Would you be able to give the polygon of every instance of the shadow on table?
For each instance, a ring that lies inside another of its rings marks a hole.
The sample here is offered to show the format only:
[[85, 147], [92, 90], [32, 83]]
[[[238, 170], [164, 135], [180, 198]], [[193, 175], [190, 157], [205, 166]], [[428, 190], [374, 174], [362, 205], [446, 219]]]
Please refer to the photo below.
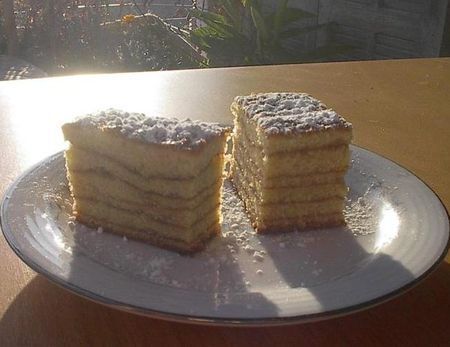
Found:
[[444, 262], [429, 278], [413, 290], [386, 305], [381, 305], [372, 309], [337, 319], [308, 324], [267, 328], [244, 328], [240, 329], [191, 325], [152, 319], [115, 310], [79, 297], [55, 285], [39, 275], [30, 281], [9, 304], [0, 320], [0, 339], [2, 347], [17, 346], [73, 346], [92, 345], [107, 346], [146, 345], [183, 346], [198, 340], [198, 346], [239, 346], [244, 342], [246, 346], [273, 346], [276, 340], [279, 346], [305, 345], [312, 346], [337, 346], [355, 344], [372, 346], [381, 345], [391, 345], [394, 340], [399, 345], [407, 344], [444, 346], [448, 341], [448, 301], [443, 303], [442, 299], [447, 298], [450, 291], [450, 264]]

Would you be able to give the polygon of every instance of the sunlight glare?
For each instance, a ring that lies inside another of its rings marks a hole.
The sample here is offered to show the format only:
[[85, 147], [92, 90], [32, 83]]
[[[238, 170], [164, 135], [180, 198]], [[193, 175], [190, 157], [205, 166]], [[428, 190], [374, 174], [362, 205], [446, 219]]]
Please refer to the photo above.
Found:
[[390, 203], [384, 201], [384, 205], [381, 211], [379, 228], [377, 234], [377, 238], [375, 244], [375, 249], [379, 250], [383, 247], [389, 244], [397, 237], [399, 229], [400, 223], [400, 218], [398, 213]]

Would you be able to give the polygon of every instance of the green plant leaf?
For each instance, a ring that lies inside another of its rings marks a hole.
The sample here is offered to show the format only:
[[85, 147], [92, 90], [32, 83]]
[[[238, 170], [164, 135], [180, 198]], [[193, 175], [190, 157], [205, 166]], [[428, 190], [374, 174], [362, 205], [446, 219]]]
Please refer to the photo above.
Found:
[[192, 16], [203, 21], [206, 25], [212, 28], [219, 34], [225, 37], [231, 37], [235, 35], [239, 34], [233, 27], [232, 25], [228, 23], [225, 17], [211, 12], [195, 10], [192, 10]]
[[208, 27], [201, 27], [191, 31], [190, 36], [191, 41], [201, 49], [204, 50], [211, 48], [210, 44], [208, 43], [209, 39], [209, 38], [217, 36], [217, 33], [212, 29]]
[[269, 32], [268, 31], [263, 17], [258, 9], [254, 7], [251, 7], [250, 9], [252, 20], [256, 29], [257, 29], [258, 34], [263, 40], [267, 40], [269, 36]]
[[192, 13], [194, 17], [202, 21], [206, 24], [214, 28], [219, 32], [220, 32], [224, 35], [228, 36], [233, 35], [238, 36], [242, 34], [240, 28], [240, 22], [238, 27], [235, 23], [230, 23], [225, 16], [216, 14], [211, 12], [194, 10]]
[[222, 15], [212, 12], [208, 11], [204, 11], [196, 9], [192, 9], [191, 11], [190, 9], [190, 13], [193, 17], [204, 20], [208, 20], [217, 23], [227, 23], [226, 18]]
[[241, 30], [241, 22], [242, 20], [240, 10], [243, 7], [239, 6], [236, 6], [232, 1], [228, 0], [222, 0], [221, 2], [224, 10], [229, 20], [233, 23], [235, 28], [239, 31]]

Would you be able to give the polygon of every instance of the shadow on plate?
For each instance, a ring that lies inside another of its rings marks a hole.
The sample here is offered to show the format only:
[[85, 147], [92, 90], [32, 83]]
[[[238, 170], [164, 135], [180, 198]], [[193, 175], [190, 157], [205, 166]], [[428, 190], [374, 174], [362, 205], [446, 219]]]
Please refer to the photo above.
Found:
[[[45, 174], [44, 181], [60, 183], [39, 184], [43, 189], [43, 201], [39, 200], [39, 206], [34, 206], [32, 214], [23, 213], [27, 218], [27, 226], [34, 249], [49, 258], [46, 269], [75, 291], [95, 300], [99, 300], [112, 305], [121, 305], [140, 310], [199, 317], [215, 317], [215, 312], [221, 312], [222, 318], [231, 317], [277, 317], [277, 307], [259, 292], [249, 292], [243, 277], [243, 272], [232, 253], [237, 245], [221, 242], [222, 238], [217, 238], [208, 244], [207, 250], [190, 257], [117, 236], [98, 229], [88, 228], [79, 223], [70, 222], [72, 200], [69, 194], [63, 156], [58, 156], [52, 164], [53, 170], [42, 170]], [[41, 174], [37, 170], [36, 178]]]
[[[261, 243], [274, 265], [276, 270], [282, 277], [287, 286], [291, 288], [305, 288], [315, 297], [323, 311], [331, 311], [337, 306], [354, 306], [360, 296], [363, 298], [361, 308], [369, 305], [365, 303], [364, 294], [372, 291], [375, 301], [386, 294], [391, 297], [390, 291], [383, 293], [377, 293], [377, 289], [383, 282], [392, 280], [394, 290], [399, 283], [409, 284], [414, 278], [410, 271], [392, 257], [381, 252], [367, 252], [366, 248], [371, 248], [370, 242], [361, 245], [349, 229], [344, 227], [322, 230], [318, 237], [314, 230], [303, 232], [302, 243], [276, 242], [269, 237], [264, 236], [260, 237]], [[353, 276], [360, 272], [365, 273], [365, 277], [353, 280]], [[349, 310], [343, 309], [342, 314]], [[280, 243], [283, 247], [280, 252]]]
[[185, 315], [201, 318], [215, 318], [217, 311], [223, 319], [234, 317], [276, 317], [279, 309], [261, 293], [249, 291], [244, 279], [242, 270], [233, 253], [230, 243], [224, 243], [219, 240], [212, 240], [205, 251], [189, 256], [151, 246], [145, 243], [126, 239], [104, 232], [99, 236], [96, 231], [77, 224], [74, 230], [72, 251], [76, 256], [72, 257], [68, 282], [75, 283], [80, 287], [95, 294], [85, 293], [88, 297], [101, 299], [114, 305], [114, 301], [121, 302], [126, 305], [146, 310], [158, 311], [162, 313], [174, 314], [183, 320]]
[[[48, 196], [49, 210], [37, 211], [36, 204], [30, 204], [35, 211], [33, 218], [26, 214], [30, 240], [37, 243], [33, 249], [46, 255], [45, 261], [71, 283], [76, 283], [85, 295], [93, 297], [90, 293], [97, 293], [97, 298], [111, 298], [117, 301], [125, 297], [128, 304], [140, 307], [159, 307], [159, 311], [180, 313], [180, 306], [184, 315], [198, 316], [203, 304], [213, 308], [229, 317], [276, 317], [279, 309], [255, 288], [250, 292], [245, 282], [240, 263], [236, 262], [228, 243], [217, 248], [211, 247], [209, 252], [203, 252], [187, 262], [185, 257], [153, 248], [141, 243], [123, 240], [119, 237], [105, 233], [100, 238], [96, 230], [70, 230], [67, 225], [71, 209], [65, 206], [68, 195], [63, 158], [59, 156], [59, 169], [50, 172], [42, 169], [49, 184], [38, 184]], [[274, 243], [268, 238], [260, 237], [263, 248], [286, 284], [291, 287], [306, 287], [314, 296], [325, 311], [337, 302], [347, 300], [355, 291], [350, 288], [324, 294], [321, 290], [323, 282], [339, 282], [339, 276], [351, 277], [356, 267], [364, 267], [376, 264], [400, 277], [407, 284], [413, 276], [400, 264], [390, 257], [381, 253], [372, 254], [347, 229], [329, 230], [320, 242], [312, 241], [307, 246], [308, 252], [292, 250], [292, 246], [302, 248], [303, 243], [293, 245], [285, 243], [282, 252], [275, 248], [280, 246], [279, 242]], [[320, 265], [332, 263], [330, 259], [346, 260], [335, 268], [331, 267], [324, 268]], [[382, 277], [367, 278], [365, 285], [376, 286]], [[16, 208], [25, 204], [18, 200]], [[60, 182], [56, 187], [50, 182]], [[307, 278], [298, 274], [308, 274]], [[241, 294], [245, 299], [239, 300]]]
[[381, 305], [370, 310], [337, 319], [308, 324], [267, 328], [229, 328], [191, 325], [164, 321], [121, 312], [92, 302], [71, 293], [55, 285], [39, 275], [31, 280], [8, 305], [0, 320], [0, 340], [2, 346], [64, 346], [99, 345], [112, 346], [162, 344], [166, 346], [182, 346], [197, 340], [201, 346], [237, 346], [245, 342], [247, 346], [273, 346], [274, 341], [278, 341], [280, 346], [300, 345], [302, 341], [309, 346], [339, 346], [352, 344], [379, 345], [392, 345], [393, 341], [398, 345], [424, 345], [445, 346], [448, 342], [448, 321], [449, 313], [448, 300], [442, 303], [450, 291], [450, 264], [444, 262], [428, 279], [411, 291], [385, 305]]

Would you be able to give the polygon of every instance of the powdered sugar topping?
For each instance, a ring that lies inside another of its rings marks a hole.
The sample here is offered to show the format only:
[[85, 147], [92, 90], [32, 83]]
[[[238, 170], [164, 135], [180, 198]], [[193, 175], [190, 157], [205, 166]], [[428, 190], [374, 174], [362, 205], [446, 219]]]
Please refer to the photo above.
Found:
[[170, 145], [174, 145], [189, 149], [196, 147], [210, 139], [221, 135], [230, 129], [217, 123], [209, 123], [195, 120], [158, 117], [150, 117], [142, 113], [127, 112], [115, 109], [109, 109], [107, 110], [85, 115], [77, 119], [75, 123], [85, 127], [92, 127], [104, 129], [117, 129], [122, 134], [129, 138], [157, 144]]
[[350, 123], [336, 113], [334, 110], [330, 109], [320, 101], [305, 93], [286, 93], [263, 93], [253, 94], [246, 96], [239, 96], [235, 98], [235, 105], [239, 106], [247, 117], [252, 120], [269, 135], [282, 133], [285, 134], [301, 132], [326, 130], [324, 129], [343, 127], [351, 127]]

